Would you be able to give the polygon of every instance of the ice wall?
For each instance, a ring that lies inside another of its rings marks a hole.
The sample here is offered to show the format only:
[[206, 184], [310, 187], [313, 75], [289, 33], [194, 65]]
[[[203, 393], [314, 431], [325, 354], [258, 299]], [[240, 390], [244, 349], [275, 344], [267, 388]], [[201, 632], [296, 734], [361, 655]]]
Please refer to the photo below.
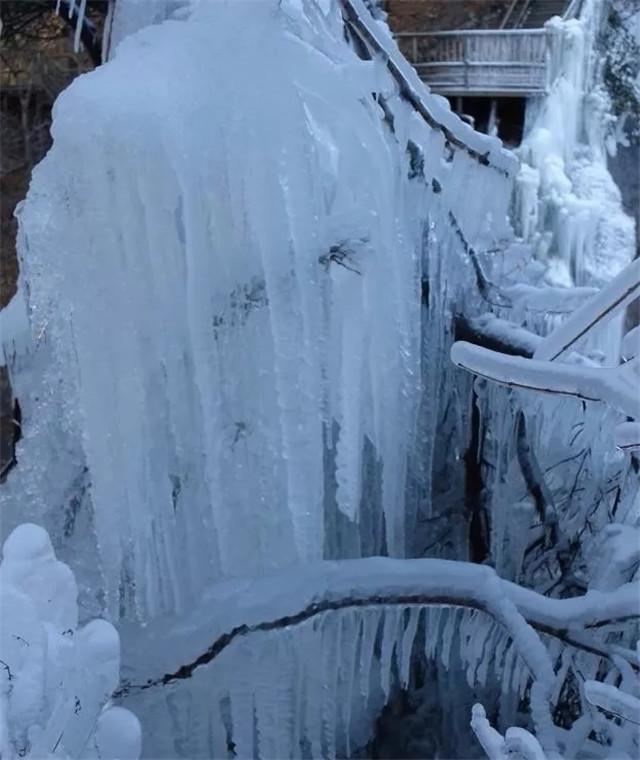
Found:
[[602, 81], [602, 56], [598, 47], [605, 6], [600, 0], [584, 0], [578, 17], [563, 21], [556, 17], [547, 22], [550, 42], [548, 61], [549, 90], [540, 100], [531, 99], [527, 107], [525, 137], [519, 150], [522, 166], [518, 177], [514, 219], [518, 233], [534, 246], [537, 256], [548, 264], [547, 280], [553, 284], [568, 285], [600, 285], [609, 280], [635, 255], [634, 223], [623, 211], [620, 192], [607, 168], [607, 150], [614, 128], [609, 106], [609, 97]]
[[[402, 96], [384, 61], [352, 37], [335, 2], [197, 4], [191, 16], [149, 27], [123, 40], [110, 63], [75, 81], [56, 103], [52, 150], [37, 169], [20, 217], [20, 248], [33, 342], [30, 356], [14, 360], [14, 386], [23, 403], [25, 435], [17, 467], [2, 495], [6, 528], [21, 515], [45, 524], [62, 550], [72, 554], [90, 605], [104, 606], [112, 617], [147, 617], [192, 606], [205, 584], [228, 575], [248, 575], [325, 556], [411, 553], [416, 515], [429, 499], [429, 468], [442, 365], [447, 363], [444, 338], [454, 300], [474, 277], [467, 246], [490, 247], [506, 231], [506, 208], [514, 162], [492, 138], [482, 138], [460, 122], [438, 98], [428, 96], [407, 66], [406, 77], [424, 101], [422, 116]], [[371, 21], [373, 31], [394, 47], [384, 28]]]

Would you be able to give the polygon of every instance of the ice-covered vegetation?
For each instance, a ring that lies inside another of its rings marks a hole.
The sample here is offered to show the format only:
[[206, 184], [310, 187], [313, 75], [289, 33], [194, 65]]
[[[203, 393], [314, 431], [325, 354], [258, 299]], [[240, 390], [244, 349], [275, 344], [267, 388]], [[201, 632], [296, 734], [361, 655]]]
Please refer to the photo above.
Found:
[[27, 523], [16, 528], [5, 541], [0, 564], [0, 669], [0, 751], [3, 758], [100, 758], [104, 760], [135, 760], [140, 754], [141, 735], [139, 722], [129, 710], [109, 704], [120, 677], [120, 643], [117, 629], [105, 620], [97, 619], [78, 627], [77, 587], [73, 573], [67, 565], [57, 560], [48, 535], [41, 527]]
[[113, 23], [111, 61], [73, 83], [56, 103], [53, 148], [35, 172], [20, 218], [21, 290], [2, 316], [4, 350], [24, 418], [16, 462], [0, 494], [5, 541], [0, 582], [11, 625], [2, 631], [0, 746], [5, 756], [248, 758], [367, 756], [380, 714], [402, 693], [422, 717], [397, 728], [420, 737], [423, 756], [511, 758], [634, 758], [638, 751], [638, 447], [638, 330], [628, 332], [623, 313], [640, 289], [632, 232], [605, 160], [612, 121], [593, 44], [603, 22], [596, 0], [584, 0], [581, 18], [550, 22], [550, 91], [530, 108], [520, 162], [495, 139], [474, 132], [423, 86], [396, 48], [383, 21], [360, 0], [290, 0], [232, 3], [119, 1]]

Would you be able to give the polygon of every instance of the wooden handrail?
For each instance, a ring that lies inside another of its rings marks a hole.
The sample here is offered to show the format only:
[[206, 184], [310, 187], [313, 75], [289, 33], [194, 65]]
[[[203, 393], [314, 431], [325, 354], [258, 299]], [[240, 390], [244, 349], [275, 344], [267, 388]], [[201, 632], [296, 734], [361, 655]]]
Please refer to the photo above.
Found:
[[434, 32], [401, 32], [394, 34], [394, 38], [421, 37], [453, 37], [494, 36], [498, 37], [519, 36], [523, 36], [527, 37], [547, 34], [545, 28], [534, 28], [532, 29], [506, 29], [502, 30], [498, 29], [449, 30]]

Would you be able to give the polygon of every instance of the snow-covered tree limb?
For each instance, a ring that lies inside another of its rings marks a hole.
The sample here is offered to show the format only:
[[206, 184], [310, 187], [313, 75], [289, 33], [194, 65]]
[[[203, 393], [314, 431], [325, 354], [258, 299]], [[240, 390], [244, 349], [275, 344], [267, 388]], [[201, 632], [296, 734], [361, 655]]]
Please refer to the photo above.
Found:
[[[124, 685], [120, 694], [173, 683], [191, 677], [196, 670], [211, 663], [236, 639], [255, 633], [287, 629], [321, 614], [343, 609], [396, 605], [465, 607], [485, 612], [506, 629], [535, 679], [544, 683], [553, 678], [549, 657], [536, 632], [553, 637], [584, 652], [611, 660], [611, 649], [589, 634], [590, 629], [612, 625], [632, 617], [640, 619], [640, 602], [631, 583], [607, 594], [591, 590], [585, 596], [571, 599], [552, 599], [498, 578], [491, 568], [477, 564], [431, 559], [401, 560], [375, 557], [365, 559], [324, 562], [301, 567], [294, 576], [288, 571], [250, 581], [232, 581], [216, 584], [176, 634], [185, 640], [173, 641], [171, 647], [161, 646], [166, 634], [162, 626], [142, 632], [150, 651], [167, 653], [163, 663], [135, 664], [140, 671], [136, 680]], [[193, 658], [187, 663], [177, 661], [173, 652], [193, 651]], [[149, 669], [165, 668], [165, 675], [149, 677]], [[142, 650], [142, 641], [130, 644], [137, 653]], [[206, 614], [206, 610], [216, 610], [215, 618]], [[635, 660], [631, 665], [637, 671], [640, 666]]]
[[509, 356], [464, 342], [457, 342], [451, 348], [451, 358], [454, 364], [471, 372], [476, 375], [510, 387], [537, 391], [545, 393], [565, 395], [591, 401], [605, 401], [622, 413], [633, 418], [640, 418], [640, 397], [637, 391], [637, 359], [615, 368], [603, 368], [551, 363], [547, 360], [527, 359], [516, 356]]
[[565, 322], [542, 341], [534, 354], [534, 359], [542, 361], [552, 361], [558, 358], [596, 325], [605, 323], [623, 310], [640, 295], [640, 259], [635, 259], [596, 295], [575, 311]]
[[640, 699], [633, 696], [612, 685], [592, 680], [587, 680], [584, 685], [584, 690], [587, 701], [591, 704], [600, 708], [610, 714], [640, 726]]

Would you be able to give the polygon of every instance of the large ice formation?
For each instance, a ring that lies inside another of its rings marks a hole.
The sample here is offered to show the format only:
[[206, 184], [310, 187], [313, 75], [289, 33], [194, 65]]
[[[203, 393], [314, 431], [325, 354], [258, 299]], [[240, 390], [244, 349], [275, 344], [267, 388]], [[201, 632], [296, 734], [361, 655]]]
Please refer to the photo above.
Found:
[[[113, 26], [114, 54], [105, 66], [76, 80], [56, 102], [52, 149], [36, 171], [20, 217], [21, 293], [3, 322], [12, 332], [4, 346], [25, 423], [16, 466], [0, 495], [4, 531], [27, 519], [47, 526], [60, 557], [74, 564], [83, 620], [99, 611], [120, 624], [127, 701], [147, 727], [144, 752], [153, 757], [223, 756], [233, 743], [238, 756], [284, 757], [303, 746], [308, 756], [330, 756], [366, 741], [373, 718], [390, 692], [392, 677], [405, 684], [416, 640], [438, 665], [443, 731], [455, 736], [460, 691], [446, 673], [453, 662], [468, 683], [484, 684], [490, 663], [478, 655], [491, 650], [506, 682], [500, 700], [506, 715], [526, 691], [529, 675], [511, 639], [490, 622], [479, 627], [477, 610], [377, 603], [376, 609], [314, 616], [285, 632], [235, 639], [220, 657], [179, 679], [170, 675], [210, 654], [211, 636], [230, 620], [252, 621], [264, 600], [289, 610], [292, 582], [309, 580], [317, 561], [385, 554], [398, 558], [422, 556], [437, 542], [452, 555], [468, 545], [467, 524], [454, 513], [468, 499], [458, 465], [466, 453], [471, 383], [447, 361], [456, 312], [471, 316], [489, 308], [530, 328], [526, 307], [534, 296], [546, 327], [549, 300], [569, 310], [593, 291], [539, 287], [508, 282], [505, 249], [530, 259], [527, 245], [511, 246], [507, 212], [517, 161], [495, 139], [477, 134], [453, 115], [444, 100], [427, 93], [398, 52], [385, 27], [371, 18], [360, 0], [270, 0], [262, 2], [121, 2]], [[522, 149], [520, 233], [571, 276], [554, 284], [597, 283], [591, 243], [578, 243], [579, 222], [561, 227], [558, 221], [594, 208], [596, 196], [580, 188], [609, 188], [602, 172], [579, 163], [576, 138], [548, 135], [566, 102], [559, 84], [539, 110], [539, 122]], [[494, 475], [488, 477], [495, 562], [501, 573], [516, 580], [525, 546], [515, 536], [527, 536], [534, 512], [513, 479], [516, 421], [524, 407], [535, 445], [555, 454], [577, 441], [573, 431], [556, 423], [583, 414], [570, 399], [547, 405], [476, 385], [474, 403], [491, 434], [476, 431]], [[611, 461], [594, 455], [583, 471], [594, 474], [592, 489], [607, 478]], [[600, 240], [626, 243], [626, 227], [610, 234], [607, 215], [598, 216]], [[584, 419], [578, 444], [610, 423]], [[312, 607], [326, 590], [307, 586], [303, 601]], [[27, 308], [30, 338], [20, 332], [21, 297]], [[435, 564], [430, 584], [457, 574]], [[549, 723], [548, 704], [536, 699], [532, 709]], [[582, 516], [577, 508], [560, 527], [569, 530]], [[569, 24], [561, 33], [581, 36], [585, 28]], [[431, 525], [449, 525], [446, 541]], [[251, 579], [279, 572], [264, 585]], [[369, 559], [360, 573], [381, 567]], [[493, 283], [503, 274], [509, 292]], [[328, 564], [318, 575], [330, 585]], [[621, 498], [621, 521], [631, 507]]]
[[[439, 358], [421, 360], [425, 321], [433, 317], [436, 341], [456, 280], [437, 288], [443, 263], [470, 245], [490, 247], [506, 230], [506, 207], [514, 162], [493, 138], [483, 138], [457, 120], [439, 98], [424, 94], [429, 124], [402, 96], [383, 59], [363, 60], [345, 40], [345, 22], [333, 2], [198, 4], [190, 17], [151, 26], [123, 40], [110, 63], [75, 81], [56, 102], [53, 148], [34, 174], [29, 196], [20, 214], [23, 269], [32, 333], [47, 369], [42, 389], [16, 387], [28, 416], [39, 419], [23, 442], [33, 450], [5, 499], [29, 487], [32, 514], [68, 545], [79, 519], [86, 535], [94, 535], [107, 608], [112, 616], [148, 616], [187, 608], [208, 581], [229, 575], [245, 575], [326, 556], [405, 555], [410, 545], [418, 498], [408, 469], [428, 451], [418, 423], [424, 377]], [[66, 522], [53, 515], [52, 497], [75, 505]], [[473, 278], [472, 266], [461, 257], [459, 279]], [[386, 31], [371, 20], [372, 32], [393, 49]], [[433, 281], [429, 300], [422, 291], [427, 269]], [[404, 74], [420, 94], [421, 86], [408, 66]], [[482, 185], [483, 193], [460, 190]]]

